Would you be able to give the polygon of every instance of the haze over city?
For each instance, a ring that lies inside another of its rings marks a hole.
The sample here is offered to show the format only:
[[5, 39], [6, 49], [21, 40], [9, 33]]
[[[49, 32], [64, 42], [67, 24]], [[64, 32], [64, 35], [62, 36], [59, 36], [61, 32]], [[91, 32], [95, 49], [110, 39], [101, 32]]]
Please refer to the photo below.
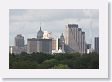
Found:
[[[98, 10], [94, 9], [62, 9], [10, 9], [9, 14], [9, 34], [9, 45], [14, 45], [14, 37], [18, 34], [22, 34], [24, 36], [25, 40], [25, 44], [26, 44], [27, 38], [31, 38], [34, 37], [36, 38], [38, 30], [40, 29], [40, 24], [41, 26], [43, 31], [45, 31], [52, 32], [52, 36], [55, 38], [57, 38], [62, 34], [60, 33], [64, 33], [65, 25], [69, 24], [78, 24], [81, 29], [85, 32], [86, 37], [86, 42], [92, 44], [93, 47], [94, 41], [94, 37], [99, 36], [99, 14]], [[41, 25], [40, 23], [41, 21]]]

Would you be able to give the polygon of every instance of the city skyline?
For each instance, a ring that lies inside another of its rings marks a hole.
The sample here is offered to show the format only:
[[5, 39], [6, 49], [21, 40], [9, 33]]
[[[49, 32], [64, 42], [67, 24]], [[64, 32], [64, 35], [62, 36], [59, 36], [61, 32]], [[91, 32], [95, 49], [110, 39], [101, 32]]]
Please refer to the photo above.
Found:
[[[31, 38], [34, 37], [36, 38], [37, 33], [41, 25], [43, 31], [53, 32], [52, 33], [53, 37], [58, 38], [62, 34], [60, 33], [64, 33], [64, 31], [65, 25], [69, 23], [78, 24], [80, 29], [81, 28], [84, 32], [85, 30], [86, 38], [86, 42], [92, 44], [93, 46], [94, 42], [94, 37], [97, 37], [99, 33], [99, 26], [98, 28], [99, 22], [99, 15], [98, 10], [94, 9], [89, 9], [91, 10], [85, 9], [44, 9], [46, 10], [42, 9], [41, 10], [37, 9], [32, 10], [26, 9], [11, 9], [9, 13], [9, 25], [10, 33], [9, 37], [10, 37], [9, 41], [9, 45], [14, 45], [14, 37], [18, 34], [22, 34], [25, 38], [25, 45], [26, 43], [27, 38]], [[40, 22], [42, 23], [40, 26]]]

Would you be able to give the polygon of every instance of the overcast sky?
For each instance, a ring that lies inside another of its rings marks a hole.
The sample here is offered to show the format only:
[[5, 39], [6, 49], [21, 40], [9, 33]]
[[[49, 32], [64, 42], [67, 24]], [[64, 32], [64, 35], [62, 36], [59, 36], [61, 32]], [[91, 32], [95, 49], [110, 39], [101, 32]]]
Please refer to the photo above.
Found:
[[63, 33], [64, 33], [65, 25], [70, 24], [78, 24], [81, 29], [85, 32], [86, 36], [86, 42], [91, 44], [94, 45], [94, 37], [100, 36], [99, 35], [99, 10], [93, 9], [10, 9], [9, 12], [9, 43], [10, 41], [9, 45], [14, 45], [14, 37], [18, 34], [22, 34], [24, 36], [25, 40], [25, 45], [27, 42], [27, 38], [36, 38], [38, 30], [39, 30], [40, 26], [40, 22], [41, 22], [41, 26], [43, 31], [45, 31], [52, 32], [52, 36], [55, 37], [55, 38], [60, 36], [62, 32]]

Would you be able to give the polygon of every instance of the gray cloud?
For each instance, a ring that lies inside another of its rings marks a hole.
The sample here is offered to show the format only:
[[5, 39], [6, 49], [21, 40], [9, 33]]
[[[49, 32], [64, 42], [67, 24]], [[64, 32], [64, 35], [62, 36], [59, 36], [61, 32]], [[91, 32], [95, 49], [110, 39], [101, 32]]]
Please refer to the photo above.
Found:
[[37, 31], [38, 31], [40, 26], [40, 22], [42, 22], [42, 26], [41, 24], [43, 30], [48, 30], [46, 31], [52, 32], [53, 36], [55, 37], [59, 37], [59, 35], [63, 32], [64, 32], [65, 25], [69, 23], [73, 23], [78, 24], [81, 29], [86, 32], [86, 41], [93, 44], [93, 39], [94, 37], [99, 35], [99, 11], [95, 9], [10, 9], [9, 14], [9, 20], [10, 40], [10, 45], [12, 45], [14, 41], [13, 40], [14, 37], [18, 34], [22, 34], [24, 35], [26, 39], [32, 37], [36, 37]]

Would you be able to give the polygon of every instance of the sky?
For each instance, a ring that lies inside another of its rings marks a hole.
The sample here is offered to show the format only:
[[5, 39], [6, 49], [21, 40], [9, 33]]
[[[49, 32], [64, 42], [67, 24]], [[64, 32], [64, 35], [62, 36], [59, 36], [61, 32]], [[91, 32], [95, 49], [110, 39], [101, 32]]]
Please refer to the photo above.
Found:
[[25, 40], [25, 44], [27, 44], [27, 38], [36, 38], [37, 34], [38, 30], [39, 31], [41, 25], [42, 30], [45, 31], [52, 32], [52, 37], [56, 38], [60, 37], [61, 33], [64, 33], [65, 25], [70, 24], [78, 24], [79, 28], [81, 28], [85, 33], [85, 37], [86, 43], [92, 44], [92, 47], [94, 47], [94, 37], [98, 37], [99, 35], [99, 10], [97, 9], [10, 9], [9, 12], [9, 45], [12, 46], [14, 45], [14, 39], [17, 34], [22, 34], [24, 36]]

